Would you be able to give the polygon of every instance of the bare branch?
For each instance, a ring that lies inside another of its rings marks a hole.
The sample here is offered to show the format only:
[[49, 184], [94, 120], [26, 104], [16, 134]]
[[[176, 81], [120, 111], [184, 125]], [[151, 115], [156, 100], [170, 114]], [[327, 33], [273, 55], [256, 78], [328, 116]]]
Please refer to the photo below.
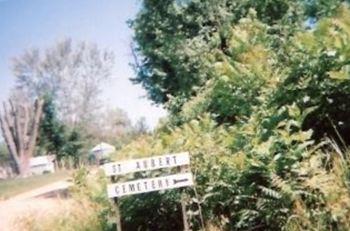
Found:
[[[10, 153], [11, 157], [16, 163], [17, 172], [22, 175], [27, 175], [29, 168], [29, 161], [33, 154], [37, 137], [41, 115], [42, 115], [43, 100], [36, 100], [34, 106], [33, 113], [30, 113], [28, 106], [18, 103], [15, 104], [12, 100], [9, 100], [10, 110], [8, 111], [5, 103], [3, 104], [4, 108], [4, 113], [0, 115], [0, 123], [4, 138]], [[30, 134], [27, 132], [30, 131]]]
[[44, 101], [41, 99], [35, 101], [34, 111], [33, 120], [32, 131], [30, 135], [29, 134], [29, 138], [30, 136], [27, 149], [27, 154], [28, 156], [32, 156], [34, 150], [38, 132], [40, 121], [42, 114], [42, 110]]
[[[8, 122], [4, 119], [5, 115], [1, 115], [0, 113], [0, 124], [4, 139], [10, 153], [10, 156], [13, 161], [15, 161], [15, 162], [18, 167], [19, 161], [19, 159], [15, 143], [11, 132], [9, 126], [10, 126]], [[4, 114], [8, 113], [6, 112], [8, 111], [4, 110]], [[19, 170], [18, 168], [16, 170], [19, 174]], [[4, 106], [5, 108], [5, 103]]]

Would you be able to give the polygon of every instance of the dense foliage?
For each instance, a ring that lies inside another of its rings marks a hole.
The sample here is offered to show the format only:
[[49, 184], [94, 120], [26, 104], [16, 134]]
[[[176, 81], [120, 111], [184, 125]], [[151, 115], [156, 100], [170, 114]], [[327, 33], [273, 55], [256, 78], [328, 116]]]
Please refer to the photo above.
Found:
[[43, 117], [40, 124], [37, 151], [37, 155], [55, 155], [60, 164], [61, 163], [69, 161], [76, 167], [83, 158], [82, 154], [83, 142], [83, 138], [80, 134], [76, 129], [70, 129], [58, 118], [55, 103], [52, 97], [48, 94], [44, 95]]
[[65, 133], [65, 127], [58, 118], [55, 105], [52, 97], [48, 94], [44, 96], [43, 116], [42, 120], [40, 124], [39, 137], [38, 147], [40, 151], [39, 152], [49, 153], [53, 154], [54, 152], [59, 158], [63, 155], [61, 149], [65, 144], [66, 140]]
[[[164, 104], [169, 110], [170, 114], [152, 134], [142, 136], [119, 151], [118, 158], [130, 158], [174, 152], [187, 151], [191, 153], [191, 167], [196, 183], [194, 187], [186, 189], [187, 209], [193, 231], [203, 229], [200, 221], [203, 220], [207, 230], [350, 230], [349, 144], [350, 92], [349, 66], [350, 54], [350, 7], [341, 1], [289, 1], [285, 0], [259, 1], [196, 1], [161, 1], [145, 0], [137, 17], [132, 23], [135, 33], [138, 75], [135, 81], [141, 83], [155, 102]], [[120, 200], [123, 217], [123, 226], [133, 230], [169, 230], [170, 224], [174, 230], [181, 230], [180, 211], [178, 206], [179, 190], [124, 197]]]
[[144, 6], [132, 24], [135, 31], [136, 48], [140, 58], [136, 64], [138, 76], [135, 80], [143, 85], [148, 91], [150, 98], [159, 103], [164, 103], [171, 113], [175, 125], [185, 122], [204, 112], [211, 112], [219, 123], [231, 123], [250, 116], [253, 107], [260, 104], [262, 100], [257, 96], [267, 89], [276, 88], [277, 92], [269, 92], [272, 96], [263, 99], [268, 101], [276, 107], [296, 103], [302, 110], [315, 106], [315, 112], [306, 119], [303, 125], [304, 129], [313, 128], [315, 138], [320, 139], [326, 134], [332, 136], [339, 141], [335, 131], [335, 127], [343, 137], [350, 132], [347, 121], [350, 117], [347, 111], [349, 83], [346, 79], [348, 60], [348, 11], [339, 12], [337, 18], [327, 19], [328, 15], [334, 15], [341, 5], [341, 1], [279, 1], [238, 1], [170, 1], [160, 4], [155, 1], [144, 1]]
[[[170, 102], [167, 107], [175, 111], [179, 110], [178, 106], [197, 93], [198, 86], [202, 86], [212, 77], [210, 70], [213, 60], [209, 59], [204, 55], [219, 50], [224, 53], [229, 51], [229, 36], [232, 34], [230, 28], [248, 15], [251, 10], [255, 11], [258, 20], [270, 26], [268, 33], [277, 37], [283, 42], [292, 32], [303, 27], [305, 20], [313, 21], [333, 13], [342, 1], [337, 0], [329, 1], [323, 1], [317, 0], [313, 1], [267, 0], [258, 1], [246, 0], [240, 1], [216, 0], [194, 1], [182, 0], [178, 1], [170, 0], [160, 2], [155, 0], [145, 0], [141, 9], [136, 18], [131, 24], [135, 31], [136, 51], [139, 58], [135, 64], [138, 74], [134, 81], [142, 84], [148, 92], [151, 99], [158, 103]], [[280, 46], [279, 42], [275, 40], [274, 48], [278, 50]]]
[[[336, 1], [170, 1], [162, 2], [149, 0], [145, 2], [137, 17], [132, 23], [135, 33], [137, 59], [135, 64], [138, 75], [135, 81], [141, 83], [155, 102], [164, 104], [171, 114], [152, 135], [143, 137], [120, 150], [119, 155], [127, 158], [140, 156], [182, 151], [190, 151], [192, 160], [191, 170], [195, 175], [196, 187], [187, 190], [187, 207], [193, 230], [201, 229], [200, 218], [202, 213], [207, 228], [222, 230], [349, 230], [348, 218], [350, 214], [348, 144], [350, 118], [349, 101], [350, 10], [347, 4]], [[177, 191], [161, 194], [152, 194], [128, 197], [122, 200], [125, 227], [132, 225], [143, 230], [150, 230], [155, 227], [139, 221], [139, 205], [149, 213], [141, 215], [144, 221], [162, 215], [149, 201], [158, 201], [160, 207], [170, 213], [176, 208], [168, 207], [169, 194], [176, 199]], [[157, 220], [158, 230], [165, 230], [162, 225], [169, 223], [169, 217], [164, 216], [164, 220]], [[174, 216], [173, 223], [179, 222]]]

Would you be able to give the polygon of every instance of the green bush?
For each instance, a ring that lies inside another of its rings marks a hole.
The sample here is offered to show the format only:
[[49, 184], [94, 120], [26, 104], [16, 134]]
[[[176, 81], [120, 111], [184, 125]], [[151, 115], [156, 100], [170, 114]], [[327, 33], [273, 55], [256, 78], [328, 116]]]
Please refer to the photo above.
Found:
[[[339, 7], [339, 1], [333, 1], [328, 5], [318, 1], [311, 1], [307, 10], [312, 16], [333, 15], [318, 19], [317, 24], [304, 27], [298, 26], [300, 18], [284, 17], [299, 8], [288, 1], [276, 1], [291, 7], [281, 15], [274, 14], [278, 19], [267, 18], [264, 9], [270, 9], [269, 3], [265, 8], [258, 4], [250, 10], [246, 9], [242, 15], [229, 23], [220, 24], [205, 37], [196, 37], [203, 32], [192, 31], [189, 24], [175, 36], [167, 37], [164, 29], [177, 25], [173, 20], [183, 20], [188, 8], [177, 7], [169, 1], [160, 5], [153, 1], [148, 1], [136, 21], [136, 38], [140, 43], [141, 52], [146, 56], [138, 81], [142, 82], [156, 102], [167, 102], [167, 107], [171, 109], [169, 118], [153, 134], [141, 136], [117, 152], [118, 159], [126, 159], [186, 151], [191, 153], [191, 170], [195, 178], [195, 186], [185, 190], [188, 215], [193, 230], [200, 230], [202, 218], [207, 227], [214, 227], [219, 230], [350, 230], [349, 163], [349, 152], [346, 148], [350, 114], [349, 107], [350, 10], [347, 5]], [[120, 198], [123, 227], [132, 230], [181, 230], [181, 215], [179, 207], [179, 190], [174, 190]], [[111, 211], [104, 198], [103, 213], [101, 223], [105, 224]], [[157, 20], [172, 12], [177, 14], [163, 22]], [[189, 50], [180, 48], [188, 39], [192, 42]], [[201, 5], [203, 10], [216, 9], [213, 4]], [[85, 181], [76, 181], [77, 187], [85, 190]], [[160, 30], [156, 36], [146, 29], [154, 27]], [[191, 1], [183, 7], [197, 6], [197, 1]], [[187, 62], [189, 53], [197, 58]], [[88, 193], [89, 200], [96, 201], [96, 197]], [[151, 21], [145, 21], [146, 16], [152, 16]], [[148, 10], [158, 8], [153, 14]], [[155, 175], [165, 173], [156, 170]], [[149, 41], [155, 42], [146, 47]]]

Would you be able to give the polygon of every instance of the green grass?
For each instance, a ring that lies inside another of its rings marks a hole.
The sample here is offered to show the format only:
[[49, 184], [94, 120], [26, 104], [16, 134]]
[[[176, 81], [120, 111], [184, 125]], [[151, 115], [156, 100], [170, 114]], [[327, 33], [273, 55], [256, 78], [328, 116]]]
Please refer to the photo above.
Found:
[[2, 199], [6, 199], [8, 198], [16, 195], [45, 185], [68, 177], [70, 175], [70, 171], [56, 171], [58, 172], [48, 174], [33, 176], [32, 176], [25, 178], [21, 178], [4, 180], [0, 180], [0, 200]]

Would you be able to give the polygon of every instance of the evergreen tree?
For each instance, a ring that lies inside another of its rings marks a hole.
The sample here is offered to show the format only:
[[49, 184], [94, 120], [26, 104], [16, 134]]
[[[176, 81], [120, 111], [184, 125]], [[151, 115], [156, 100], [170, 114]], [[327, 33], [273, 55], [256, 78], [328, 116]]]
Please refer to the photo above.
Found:
[[58, 118], [57, 115], [55, 104], [51, 95], [47, 94], [44, 97], [43, 116], [42, 123], [41, 121], [40, 128], [39, 142], [38, 146], [41, 153], [49, 154], [53, 154], [57, 155], [57, 158], [59, 159], [64, 155], [62, 151], [63, 146], [66, 144], [65, 127]]
[[67, 139], [67, 141], [63, 149], [63, 152], [65, 156], [70, 157], [73, 159], [74, 167], [78, 167], [79, 163], [80, 159], [81, 160], [83, 144], [82, 143], [82, 138], [79, 132], [75, 130], [73, 130], [69, 135]]
[[49, 154], [55, 154], [58, 160], [61, 160], [67, 158], [72, 158], [75, 166], [77, 166], [79, 162], [80, 157], [82, 153], [81, 150], [83, 146], [83, 139], [80, 133], [75, 129], [71, 131], [60, 121], [57, 115], [55, 103], [52, 97], [47, 94], [44, 98], [45, 101], [43, 109], [44, 117], [41, 123], [40, 130], [39, 145], [39, 149], [42, 153]]

